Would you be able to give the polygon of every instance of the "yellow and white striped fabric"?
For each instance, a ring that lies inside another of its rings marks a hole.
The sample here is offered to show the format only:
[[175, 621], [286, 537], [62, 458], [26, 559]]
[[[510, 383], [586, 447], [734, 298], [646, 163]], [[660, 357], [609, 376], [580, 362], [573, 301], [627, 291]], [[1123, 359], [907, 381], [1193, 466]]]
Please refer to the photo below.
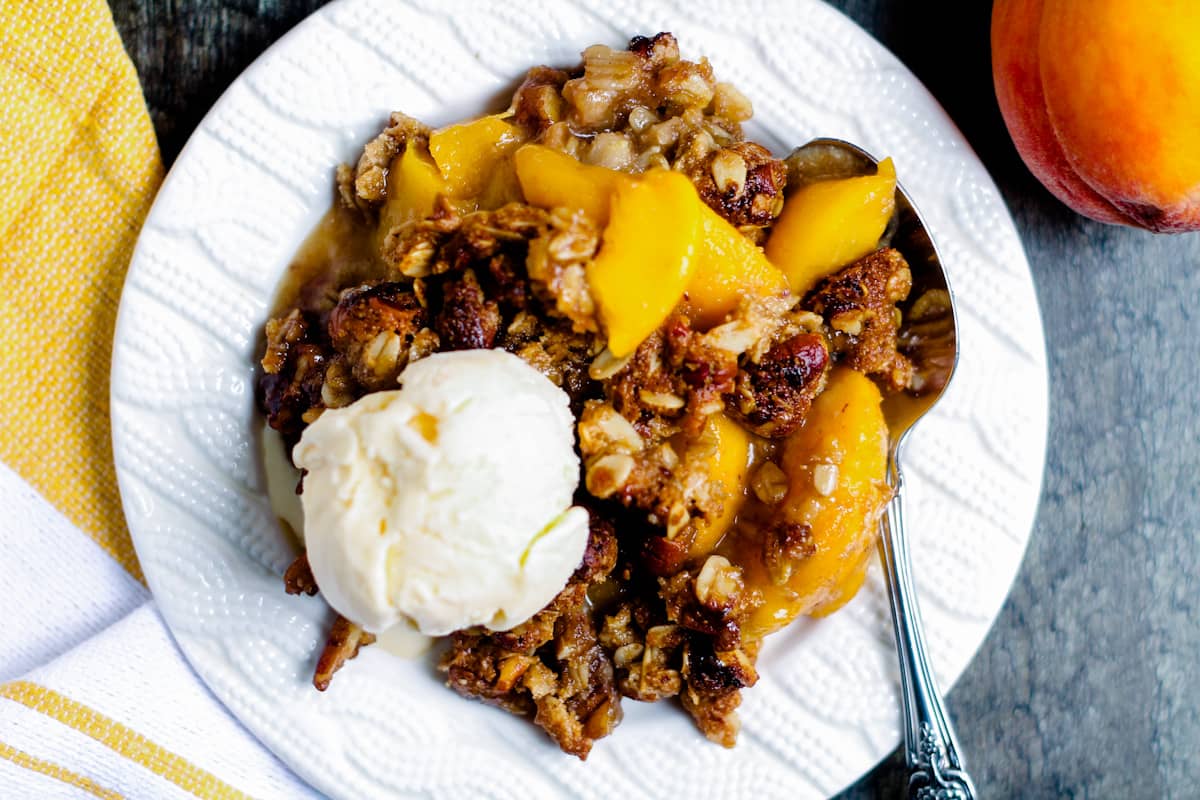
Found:
[[317, 796], [260, 745], [226, 712], [190, 669], [167, 632], [147, 592], [122, 516], [111, 455], [107, 394], [111, 339], [121, 286], [138, 231], [162, 177], [162, 164], [136, 75], [103, 0], [0, 0], [0, 370], [8, 390], [0, 422], [0, 753], [0, 798], [243, 798], [301, 798]]

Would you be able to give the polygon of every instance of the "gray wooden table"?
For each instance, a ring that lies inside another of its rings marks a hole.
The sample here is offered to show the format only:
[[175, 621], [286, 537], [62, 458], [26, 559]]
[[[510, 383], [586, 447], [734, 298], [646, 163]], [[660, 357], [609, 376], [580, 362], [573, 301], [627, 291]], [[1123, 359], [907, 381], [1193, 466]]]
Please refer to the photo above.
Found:
[[[932, 90], [980, 154], [1012, 210], [1032, 264], [1046, 326], [1052, 393], [1048, 460], [1042, 500], [1034, 535], [1012, 595], [981, 650], [949, 698], [982, 797], [1144, 798], [1200, 796], [1200, 612], [1200, 505], [1197, 501], [1200, 415], [1200, 235], [1165, 237], [1088, 222], [1056, 203], [1022, 166], [1004, 130], [992, 92], [988, 50], [989, 2], [833, 1], [895, 52]], [[269, 44], [315, 8], [321, 0], [112, 0], [114, 16], [141, 75], [164, 155], [169, 163], [218, 94]], [[899, 797], [902, 777], [896, 754], [844, 794], [844, 798]]]

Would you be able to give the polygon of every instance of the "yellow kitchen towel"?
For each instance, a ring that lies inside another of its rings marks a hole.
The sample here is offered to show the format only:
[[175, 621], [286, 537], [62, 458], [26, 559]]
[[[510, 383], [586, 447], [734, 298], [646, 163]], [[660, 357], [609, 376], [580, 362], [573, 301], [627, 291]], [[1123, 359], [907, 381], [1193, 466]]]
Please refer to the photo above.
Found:
[[0, 170], [0, 374], [4, 377], [6, 401], [0, 417], [0, 459], [28, 482], [140, 581], [142, 576], [122, 514], [111, 452], [108, 393], [112, 334], [122, 284], [137, 235], [163, 175], [163, 166], [134, 66], [125, 51], [104, 0], [57, 2], [11, 0], [0, 3]]
[[150, 599], [122, 516], [111, 452], [108, 400], [111, 344], [118, 302], [135, 240], [164, 172], [139, 84], [104, 0], [0, 0], [0, 366], [6, 401], [0, 414], [0, 639], [0, 798], [88, 797], [166, 800], [260, 798], [315, 800], [319, 798], [228, 713], [187, 664]]
[[98, 797], [137, 800], [232, 800], [250, 797], [266, 800], [319, 800], [320, 795], [295, 776], [226, 710], [191, 669], [171, 637], [147, 589], [11, 470], [0, 462], [0, 588], [0, 725], [0, 797], [4, 799]]

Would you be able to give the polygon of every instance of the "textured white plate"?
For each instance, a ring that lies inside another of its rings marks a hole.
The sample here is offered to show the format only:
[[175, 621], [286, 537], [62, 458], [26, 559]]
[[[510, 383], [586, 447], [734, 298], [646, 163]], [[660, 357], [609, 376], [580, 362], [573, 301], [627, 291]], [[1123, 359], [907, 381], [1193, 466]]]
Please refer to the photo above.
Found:
[[112, 399], [115, 457], [128, 521], [150, 586], [180, 646], [219, 698], [272, 750], [319, 789], [341, 797], [819, 797], [835, 792], [870, 768], [899, 742], [898, 685], [883, 587], [877, 569], [858, 598], [830, 620], [801, 622], [769, 641], [761, 660], [761, 681], [745, 694], [742, 741], [730, 752], [702, 740], [678, 706], [626, 703], [626, 720], [584, 763], [563, 755], [529, 722], [460, 698], [441, 687], [429, 661], [403, 661], [370, 647], [320, 695], [308, 683], [329, 615], [320, 599], [287, 597], [278, 578], [293, 555], [264, 498], [252, 396], [260, 330], [276, 283], [299, 242], [331, 202], [333, 166], [352, 157], [394, 108], [436, 124], [501, 107], [517, 80], [531, 64], [574, 64], [582, 47], [597, 41], [621, 45], [633, 34], [673, 30], [688, 57], [710, 56], [719, 78], [735, 82], [755, 103], [754, 136], [781, 154], [817, 135], [839, 136], [895, 158], [899, 175], [928, 219], [961, 301], [961, 362], [949, 395], [910, 444], [909, 465], [915, 567], [936, 670], [945, 688], [962, 672], [1004, 601], [1031, 529], [1041, 480], [1047, 419], [1045, 350], [1035, 295], [1019, 239], [991, 179], [941, 108], [897, 60], [847, 19], [817, 1], [759, 0], [730, 15], [719, 0], [446, 3], [435, 0], [341, 0], [313, 15], [245, 71], [207, 116], [170, 172], [145, 226], [126, 283], [115, 342]]

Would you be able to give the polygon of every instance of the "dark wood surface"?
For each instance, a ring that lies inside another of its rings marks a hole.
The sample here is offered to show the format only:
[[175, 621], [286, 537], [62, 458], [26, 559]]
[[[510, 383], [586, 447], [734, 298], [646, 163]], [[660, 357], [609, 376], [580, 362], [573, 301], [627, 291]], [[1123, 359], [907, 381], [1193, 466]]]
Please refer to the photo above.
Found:
[[[982, 798], [1144, 798], [1200, 796], [1200, 669], [1200, 506], [1196, 499], [1200, 463], [1200, 321], [1193, 310], [1200, 299], [1200, 234], [1167, 237], [1087, 222], [1056, 202], [1031, 176], [1016, 156], [996, 108], [990, 74], [988, 36], [990, 3], [834, 0], [838, 6], [895, 52], [931, 89], [966, 135], [997, 182], [1014, 216], [1032, 265], [1046, 327], [1052, 394], [1047, 468], [1038, 520], [1020, 575], [993, 631], [948, 699]], [[321, 3], [317, 0], [112, 0], [113, 14], [141, 75], [165, 159], [170, 163], [204, 112], [231, 81], [269, 44]], [[845, 798], [900, 797], [903, 777], [896, 754], [844, 794]]]

